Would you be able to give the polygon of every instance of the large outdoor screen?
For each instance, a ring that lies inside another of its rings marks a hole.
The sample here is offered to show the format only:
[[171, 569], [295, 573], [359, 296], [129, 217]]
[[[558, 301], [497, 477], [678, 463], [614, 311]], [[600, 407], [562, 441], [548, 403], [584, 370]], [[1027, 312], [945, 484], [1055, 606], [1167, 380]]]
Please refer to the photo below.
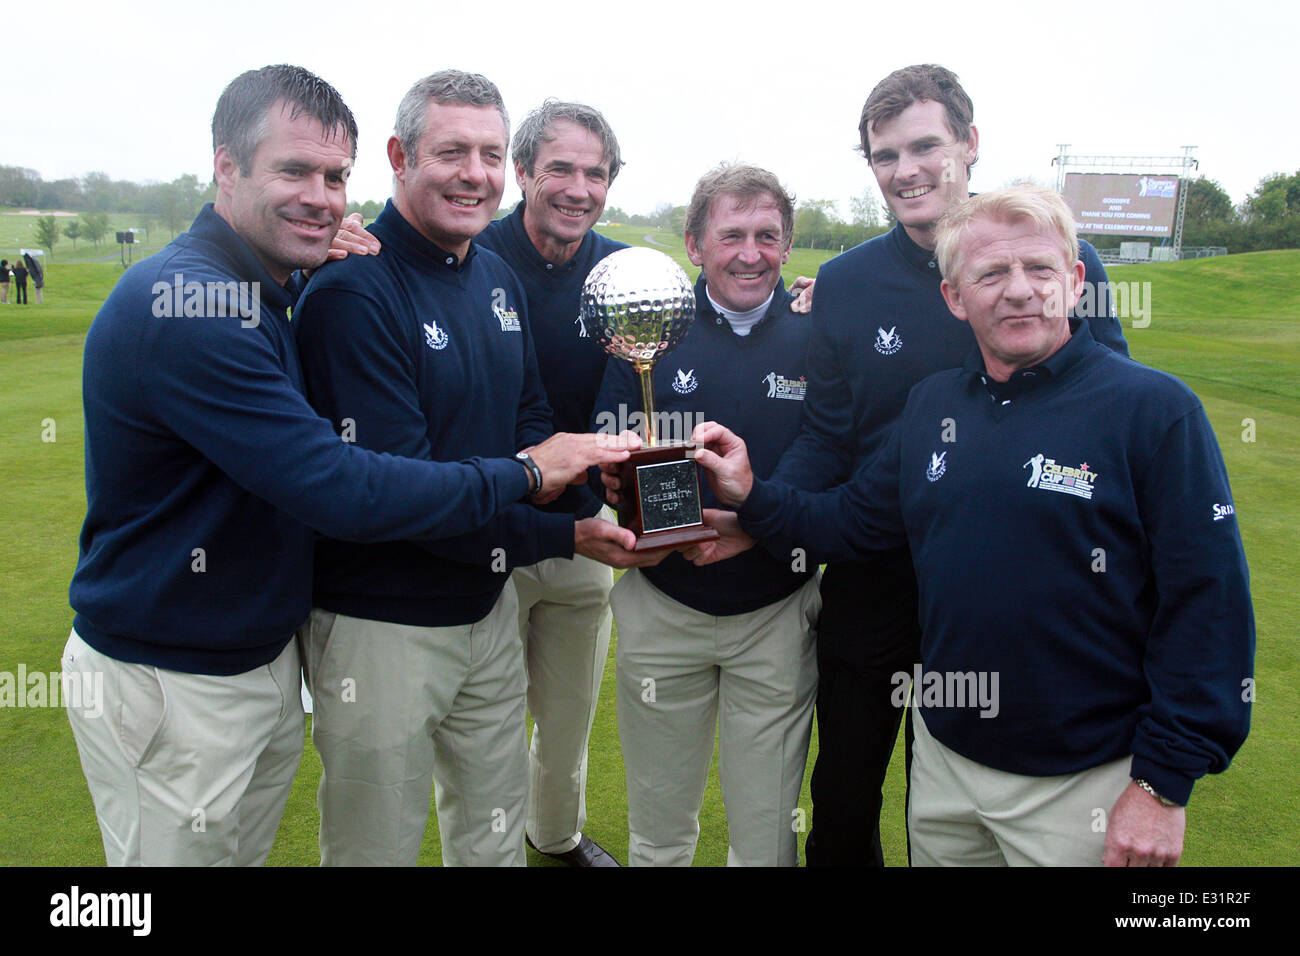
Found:
[[1078, 232], [1157, 237], [1171, 237], [1176, 212], [1178, 176], [1081, 173], [1066, 173], [1063, 196], [1073, 212]]

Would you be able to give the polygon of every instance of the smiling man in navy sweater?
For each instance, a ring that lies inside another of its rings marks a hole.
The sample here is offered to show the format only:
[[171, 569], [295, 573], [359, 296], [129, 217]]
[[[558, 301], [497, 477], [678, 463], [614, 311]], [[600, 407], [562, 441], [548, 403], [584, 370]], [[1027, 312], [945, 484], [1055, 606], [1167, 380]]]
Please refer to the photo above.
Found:
[[[674, 552], [656, 567], [626, 572], [611, 596], [619, 636], [617, 656], [619, 729], [628, 789], [630, 865], [690, 866], [698, 839], [700, 810], [716, 735], [729, 838], [729, 866], [796, 866], [798, 801], [808, 750], [817, 676], [813, 630], [821, 604], [815, 563], [758, 549], [712, 567], [698, 569]], [[656, 410], [681, 423], [717, 417], [747, 436], [757, 472], [768, 475], [801, 426], [810, 327], [807, 317], [794, 312], [779, 271], [789, 255], [794, 219], [792, 200], [772, 173], [755, 167], [723, 165], [699, 180], [687, 212], [686, 249], [701, 273], [695, 289], [698, 317], [680, 346], [654, 368]], [[628, 362], [610, 362], [596, 410], [618, 417], [617, 408], [639, 408], [639, 386]], [[703, 488], [705, 505], [715, 504]]]
[[[303, 636], [305, 663], [316, 707], [312, 734], [325, 766], [320, 789], [323, 864], [414, 864], [425, 829], [433, 778], [445, 864], [521, 865], [525, 862], [526, 768], [523, 665], [511, 568], [577, 553], [611, 562], [632, 561], [633, 534], [605, 520], [519, 505], [476, 533], [457, 540], [365, 546], [326, 538], [316, 548], [315, 610]], [[395, 180], [393, 197], [371, 228], [383, 246], [378, 256], [352, 256], [313, 275], [294, 318], [311, 403], [364, 447], [435, 461], [530, 450], [552, 432], [551, 418], [532, 343], [524, 289], [503, 260], [473, 241], [494, 215], [503, 192], [509, 128], [498, 88], [482, 76], [447, 70], [420, 80], [403, 98], [388, 149]]]
[[[1182, 854], [1186, 806], [1196, 778], [1225, 769], [1249, 730], [1254, 631], [1247, 569], [1222, 458], [1204, 410], [1185, 384], [1101, 347], [1085, 322], [1066, 317], [1085, 280], [1070, 210], [1057, 194], [1038, 187], [1019, 187], [966, 199], [940, 223], [936, 239], [944, 297], [954, 316], [970, 325], [978, 346], [963, 367], [932, 375], [915, 388], [877, 455], [837, 491], [816, 495], [752, 476], [743, 441], [714, 423], [699, 426], [694, 437], [717, 444], [697, 457], [724, 503], [736, 506], [745, 531], [755, 536], [807, 543], [822, 558], [855, 557], [909, 543], [919, 586], [922, 669], [894, 675], [896, 704], [913, 678], [915, 744], [908, 826], [914, 865], [1175, 865]], [[720, 522], [729, 534], [699, 560], [731, 553], [749, 543], [733, 522]]]
[[[321, 265], [344, 212], [346, 182], [355, 156], [356, 122], [334, 88], [299, 67], [277, 66], [242, 74], [223, 91], [213, 119], [216, 202], [202, 210], [190, 231], [125, 274], [95, 318], [85, 345], [86, 477], [88, 508], [70, 600], [77, 614], [63, 661], [64, 673], [104, 692], [94, 708], [68, 708], [110, 865], [261, 864], [270, 850], [302, 749], [303, 721], [295, 631], [310, 610], [313, 528], [351, 541], [417, 538], [466, 533], [535, 489], [530, 471], [504, 453], [495, 458], [443, 464], [378, 455], [348, 444], [308, 405], [287, 314], [296, 293], [294, 270]], [[566, 436], [533, 456], [548, 474], [545, 494], [557, 492], [603, 452], [589, 436]]]
[[[581, 104], [549, 100], [523, 120], [513, 139], [512, 156], [516, 181], [525, 196], [509, 216], [492, 222], [478, 237], [479, 244], [503, 257], [523, 286], [527, 303], [527, 318], [555, 428], [560, 431], [586, 432], [606, 363], [606, 353], [578, 321], [580, 294], [587, 275], [602, 258], [626, 246], [593, 231], [604, 210], [607, 193], [623, 164], [617, 139], [601, 112]], [[586, 821], [587, 747], [610, 641], [612, 568], [579, 554], [517, 568], [511, 576], [519, 597], [519, 627], [527, 676], [527, 702], [534, 724], [528, 756], [530, 784], [527, 835], [538, 851], [578, 867], [617, 866], [612, 856], [582, 831]], [[580, 518], [612, 518], [588, 489], [574, 489], [553, 505]]]

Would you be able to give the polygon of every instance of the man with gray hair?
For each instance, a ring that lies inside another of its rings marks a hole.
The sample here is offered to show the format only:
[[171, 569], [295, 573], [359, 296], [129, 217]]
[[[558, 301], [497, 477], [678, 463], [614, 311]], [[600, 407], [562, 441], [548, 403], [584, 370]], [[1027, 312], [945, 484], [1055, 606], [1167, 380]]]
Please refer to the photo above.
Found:
[[[525, 118], [513, 138], [514, 178], [524, 196], [509, 216], [489, 224], [480, 237], [481, 244], [504, 258], [524, 286], [530, 328], [542, 379], [557, 431], [587, 431], [607, 356], [578, 320], [580, 294], [588, 273], [602, 258], [627, 246], [593, 231], [604, 210], [608, 190], [623, 164], [617, 138], [602, 113], [589, 106], [549, 99]], [[528, 841], [540, 852], [575, 866], [617, 866], [615, 859], [582, 831], [586, 821], [585, 793], [588, 743], [610, 641], [609, 592], [613, 585], [612, 568], [581, 556], [551, 559], [516, 569], [512, 577], [519, 596], [519, 626], [528, 678], [528, 708], [535, 722], [529, 752]], [[611, 514], [589, 490], [572, 489], [554, 507], [584, 519], [611, 520]]]
[[[313, 736], [324, 767], [320, 790], [322, 863], [329, 865], [410, 865], [416, 862], [427, 819], [431, 777], [434, 783], [445, 865], [523, 865], [525, 861], [526, 771], [523, 666], [511, 569], [574, 553], [613, 562], [631, 559], [632, 534], [606, 521], [517, 505], [471, 535], [434, 544], [412, 541], [372, 547], [323, 538], [316, 547], [314, 611], [300, 638], [316, 709]], [[498, 208], [504, 186], [509, 121], [498, 88], [481, 76], [447, 69], [416, 82], [400, 104], [387, 151], [394, 175], [394, 196], [369, 230], [383, 243], [378, 256], [351, 256], [314, 274], [294, 315], [309, 399], [348, 438], [367, 448], [437, 461], [529, 454], [553, 429], [535, 356], [524, 289], [503, 260], [474, 241]]]

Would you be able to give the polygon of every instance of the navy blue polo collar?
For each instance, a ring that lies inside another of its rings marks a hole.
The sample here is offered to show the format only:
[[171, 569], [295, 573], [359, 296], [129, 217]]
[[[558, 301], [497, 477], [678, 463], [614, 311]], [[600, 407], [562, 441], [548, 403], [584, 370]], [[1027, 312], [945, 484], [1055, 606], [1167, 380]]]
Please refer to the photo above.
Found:
[[910, 236], [902, 224], [898, 222], [891, 234], [891, 238], [900, 253], [905, 260], [920, 272], [934, 276], [936, 282], [941, 280], [941, 275], [934, 250], [922, 248]]
[[373, 225], [385, 233], [384, 242], [395, 245], [409, 257], [435, 264], [453, 272], [459, 272], [468, 266], [477, 254], [477, 245], [472, 240], [464, 257], [458, 257], [453, 253], [442, 248], [425, 237], [406, 220], [389, 199]]
[[564, 263], [555, 263], [545, 258], [535, 247], [527, 233], [524, 221], [525, 200], [521, 199], [514, 209], [505, 219], [505, 227], [509, 240], [516, 246], [520, 256], [530, 267], [543, 274], [555, 276], [564, 275], [578, 268], [580, 263], [584, 261], [594, 239], [591, 229], [585, 234], [576, 252]]
[[1027, 368], [1015, 370], [1006, 382], [998, 382], [987, 375], [982, 355], [977, 344], [966, 359], [963, 368], [973, 374], [995, 400], [1006, 401], [1016, 398], [1051, 381], [1059, 379], [1098, 347], [1087, 322], [1071, 318], [1069, 322], [1071, 333], [1069, 340], [1062, 347], [1042, 362]]
[[246, 281], [260, 283], [259, 294], [261, 306], [270, 306], [283, 314], [295, 302], [296, 296], [291, 287], [295, 281], [291, 276], [288, 287], [273, 278], [248, 244], [215, 209], [213, 203], [207, 203], [202, 208], [187, 234], [191, 238], [213, 247], [235, 275]]
[[[752, 337], [773, 324], [783, 316], [792, 314], [790, 306], [794, 299], [793, 295], [786, 290], [783, 279], [779, 278], [768, 307], [763, 316], [751, 329], [748, 337]], [[714, 309], [708, 297], [705, 276], [701, 272], [694, 287], [696, 303], [696, 321], [723, 330], [736, 336], [727, 319]]]

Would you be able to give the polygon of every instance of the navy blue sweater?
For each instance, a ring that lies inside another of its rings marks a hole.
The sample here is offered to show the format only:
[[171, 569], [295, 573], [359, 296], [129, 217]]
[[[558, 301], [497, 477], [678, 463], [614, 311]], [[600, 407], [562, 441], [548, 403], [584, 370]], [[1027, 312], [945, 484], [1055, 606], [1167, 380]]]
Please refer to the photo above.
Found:
[[[356, 256], [325, 266], [312, 277], [295, 312], [294, 322], [310, 402], [342, 432], [351, 425], [353, 438], [361, 446], [414, 458], [451, 461], [472, 456], [508, 456], [551, 435], [550, 416], [529, 335], [524, 294], [516, 277], [498, 256], [472, 244], [463, 261], [435, 246], [408, 224], [390, 202], [370, 228], [384, 246], [378, 256]], [[315, 603], [322, 608], [356, 617], [422, 626], [449, 626], [477, 622], [489, 612], [507, 581], [509, 568], [573, 554], [574, 520], [570, 514], [548, 514], [523, 504], [512, 507], [478, 532], [455, 540], [361, 545], [338, 540], [321, 540], [316, 549]]]
[[[98, 313], [85, 340], [84, 377], [87, 509], [77, 569], [69, 592], [77, 631], [91, 646], [116, 659], [187, 672], [230, 675], [273, 661], [310, 611], [313, 526], [339, 539], [372, 540], [461, 533], [477, 526], [527, 492], [527, 478], [516, 462], [502, 460], [440, 465], [372, 454], [342, 441], [307, 403], [287, 313], [293, 293], [273, 280], [245, 243], [209, 205], [200, 213], [190, 231], [125, 273]], [[246, 318], [226, 293], [242, 281]], [[257, 310], [254, 317], [251, 283], [257, 283]]]
[[[679, 346], [656, 363], [653, 373], [656, 413], [672, 416], [664, 421], [680, 423], [681, 434], [666, 437], [688, 439], [695, 424], [709, 420], [723, 421], [745, 439], [755, 474], [767, 476], [799, 430], [804, 406], [805, 366], [810, 330], [809, 319], [790, 310], [793, 297], [780, 282], [765, 316], [743, 337], [710, 305], [702, 276], [696, 285], [697, 320]], [[642, 572], [657, 588], [674, 599], [702, 613], [719, 616], [746, 613], [783, 599], [802, 585], [816, 570], [816, 563], [804, 562], [804, 571], [793, 571], [789, 551], [777, 556], [756, 548], [717, 564], [698, 568], [676, 552]], [[598, 418], [621, 420], [641, 409], [639, 381], [630, 363], [611, 359], [596, 406]], [[721, 508], [706, 481], [700, 480], [703, 507]]]
[[999, 675], [1000, 701], [992, 718], [971, 707], [924, 707], [925, 722], [938, 741], [973, 761], [1008, 772], [1040, 776], [1072, 773], [1132, 754], [1132, 771], [1168, 797], [1185, 803], [1196, 777], [1223, 770], [1247, 734], [1250, 708], [1242, 693], [1253, 664], [1254, 632], [1248, 574], [1222, 458], [1200, 402], [1181, 382], [1101, 347], [1080, 323], [1067, 345], [1043, 364], [1017, 373], [992, 396], [977, 351], [963, 368], [936, 374], [917, 386], [879, 455], [836, 491], [814, 495], [779, 484], [758, 482], [740, 514], [749, 533], [805, 541], [827, 559], [864, 558], [875, 549], [896, 546], [905, 530], [919, 581], [924, 669], [942, 675], [975, 672]]
[[[563, 265], [547, 261], [536, 249], [526, 233], [523, 220], [525, 204], [522, 200], [509, 216], [492, 222], [475, 241], [503, 257], [522, 283], [527, 301], [527, 317], [548, 402], [552, 408], [555, 431], [585, 433], [592, 416], [593, 408], [605, 370], [606, 354], [594, 339], [588, 337], [579, 317], [581, 293], [586, 277], [600, 260], [627, 245], [589, 231], [574, 256]], [[547, 509], [572, 511], [580, 517], [590, 517], [599, 511], [603, 500], [585, 488], [571, 488]]]
[[[933, 252], [917, 245], [900, 225], [887, 233], [868, 241], [825, 263], [818, 272], [814, 299], [809, 364], [809, 386], [804, 428], [772, 477], [814, 492], [835, 486], [879, 449], [890, 425], [901, 412], [911, 388], [931, 373], [960, 366], [975, 343], [969, 325], [953, 316], [940, 293], [941, 275]], [[1119, 323], [1110, 315], [1109, 297], [1089, 320], [1095, 339], [1113, 350], [1128, 355]], [[1081, 241], [1079, 254], [1089, 283], [1106, 282], [1106, 273], [1093, 247]]]

